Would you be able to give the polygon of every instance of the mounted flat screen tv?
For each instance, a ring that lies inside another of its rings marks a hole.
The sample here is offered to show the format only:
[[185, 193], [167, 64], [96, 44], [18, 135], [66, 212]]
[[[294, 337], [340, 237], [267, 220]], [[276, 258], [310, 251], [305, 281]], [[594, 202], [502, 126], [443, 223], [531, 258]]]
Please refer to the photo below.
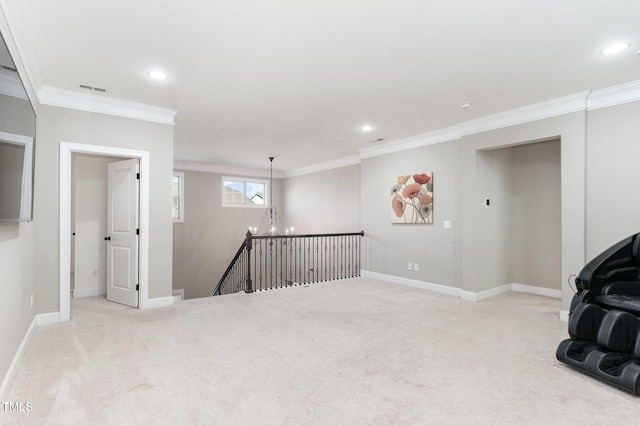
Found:
[[33, 220], [33, 188], [36, 116], [28, 97], [4, 39], [0, 33], [0, 209], [0, 223], [10, 222], [29, 221]]

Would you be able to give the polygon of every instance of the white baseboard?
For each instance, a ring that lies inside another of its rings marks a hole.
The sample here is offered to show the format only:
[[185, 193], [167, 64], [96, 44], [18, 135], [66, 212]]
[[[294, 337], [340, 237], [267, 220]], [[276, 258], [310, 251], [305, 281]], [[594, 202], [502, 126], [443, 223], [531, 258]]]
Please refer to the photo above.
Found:
[[512, 285], [513, 289], [512, 291], [538, 295], [552, 298], [561, 299], [562, 295], [561, 290], [556, 290], [547, 288], [528, 285], [514, 283], [510, 285]]
[[35, 315], [18, 349], [0, 386], [0, 401], [7, 401], [6, 397], [9, 389], [14, 379], [22, 359], [27, 349], [35, 331], [38, 326], [53, 324], [59, 322], [59, 312], [55, 312], [53, 313], [41, 314]]
[[543, 296], [552, 298], [561, 299], [561, 291], [540, 287], [515, 283], [510, 283], [476, 293], [464, 291], [461, 290], [461, 298], [465, 300], [476, 301], [480, 301], [511, 291]]
[[168, 297], [164, 297], [148, 299], [144, 305], [139, 308], [143, 309], [151, 309], [173, 305], [174, 301], [173, 295]]
[[73, 298], [81, 298], [86, 297], [101, 296], [106, 295], [107, 291], [106, 287], [102, 288], [82, 289], [75, 289], [73, 293]]
[[400, 277], [378, 273], [369, 271], [361, 270], [361, 276], [382, 281], [413, 287], [453, 296], [460, 296], [460, 289], [448, 286]]
[[484, 300], [513, 290], [511, 284], [506, 284], [504, 285], [485, 290], [477, 293], [460, 290], [461, 294], [460, 297], [464, 300], [473, 301], [475, 302]]
[[37, 325], [39, 326], [43, 326], [47, 325], [56, 324], [60, 322], [60, 313], [58, 312], [50, 312], [52, 313], [40, 314], [36, 315], [35, 320], [37, 320]]
[[[458, 288], [394, 276], [363, 270], [361, 270], [361, 276], [367, 278], [376, 279], [382, 281], [419, 288], [442, 294], [458, 297], [464, 300], [476, 302], [490, 298], [510, 291], [519, 292], [561, 299], [561, 291], [545, 288], [522, 284], [514, 283], [507, 284], [478, 292], [470, 292]], [[560, 315], [562, 320], [563, 315], [562, 311]], [[568, 312], [565, 317], [568, 318]]]

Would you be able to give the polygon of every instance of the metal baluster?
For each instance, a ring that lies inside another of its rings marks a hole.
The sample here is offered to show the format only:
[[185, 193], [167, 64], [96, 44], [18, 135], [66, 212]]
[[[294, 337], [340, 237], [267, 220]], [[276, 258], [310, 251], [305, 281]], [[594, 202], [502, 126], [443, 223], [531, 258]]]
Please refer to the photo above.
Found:
[[283, 246], [284, 240], [281, 238], [278, 239], [280, 258], [278, 274], [278, 278], [280, 282], [280, 288], [284, 287], [286, 284], [283, 278], [283, 272], [282, 274], [283, 264]]
[[293, 259], [292, 256], [293, 242], [293, 238], [290, 238], [288, 242], [288, 247], [287, 268], [288, 279], [290, 283], [293, 287], [294, 281], [291, 269], [291, 264]]
[[347, 254], [346, 258], [347, 264], [347, 268], [348, 274], [347, 272], [347, 277], [352, 277], [351, 262], [351, 241], [352, 237], [351, 236], [347, 236], [346, 238], [347, 242]]
[[336, 263], [337, 265], [336, 258], [336, 238], [334, 235], [332, 238], [331, 236], [332, 244], [332, 252], [331, 256], [332, 262], [332, 279], [337, 279], [336, 268]]
[[248, 258], [247, 269], [248, 279], [247, 286], [245, 291], [249, 293], [253, 293], [253, 288], [251, 280], [250, 255], [253, 243], [252, 234], [249, 232], [247, 232], [246, 239], [247, 256]]
[[342, 272], [341, 274], [341, 278], [345, 278], [345, 270], [344, 265], [346, 262], [346, 257], [345, 242], [345, 238], [343, 235], [341, 238], [341, 251], [342, 249], [341, 258], [341, 268]]
[[[274, 236], [253, 236], [248, 232], [248, 236], [214, 290], [212, 296], [244, 291], [249, 292], [286, 287], [298, 284], [321, 282], [361, 276], [362, 244], [364, 232], [354, 233]], [[254, 251], [253, 260], [251, 255]]]
[[322, 248], [321, 250], [323, 254], [322, 257], [322, 281], [327, 281], [327, 254], [326, 237], [322, 237]]

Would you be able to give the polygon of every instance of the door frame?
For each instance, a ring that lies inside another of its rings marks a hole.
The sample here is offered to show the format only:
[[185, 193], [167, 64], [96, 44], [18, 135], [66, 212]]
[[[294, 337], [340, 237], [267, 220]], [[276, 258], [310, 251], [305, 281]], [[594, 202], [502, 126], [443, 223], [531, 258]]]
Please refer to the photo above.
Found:
[[72, 153], [81, 153], [139, 159], [140, 163], [140, 182], [139, 215], [141, 233], [139, 238], [139, 309], [145, 309], [150, 307], [148, 295], [149, 271], [149, 239], [150, 175], [150, 156], [148, 151], [135, 150], [115, 147], [75, 143], [60, 141], [59, 175], [59, 321], [64, 322], [70, 320], [70, 286], [71, 252], [71, 174], [72, 163], [71, 159]]

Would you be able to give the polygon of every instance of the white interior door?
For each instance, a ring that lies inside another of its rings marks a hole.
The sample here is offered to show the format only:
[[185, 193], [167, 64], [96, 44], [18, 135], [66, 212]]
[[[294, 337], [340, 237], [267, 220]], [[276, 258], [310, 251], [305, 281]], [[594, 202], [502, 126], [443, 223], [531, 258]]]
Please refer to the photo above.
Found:
[[139, 170], [139, 163], [137, 159], [133, 159], [108, 164], [108, 193], [107, 226], [107, 277], [107, 300], [134, 307], [138, 307], [138, 235], [139, 217], [138, 213], [139, 197], [139, 179], [137, 178]]

